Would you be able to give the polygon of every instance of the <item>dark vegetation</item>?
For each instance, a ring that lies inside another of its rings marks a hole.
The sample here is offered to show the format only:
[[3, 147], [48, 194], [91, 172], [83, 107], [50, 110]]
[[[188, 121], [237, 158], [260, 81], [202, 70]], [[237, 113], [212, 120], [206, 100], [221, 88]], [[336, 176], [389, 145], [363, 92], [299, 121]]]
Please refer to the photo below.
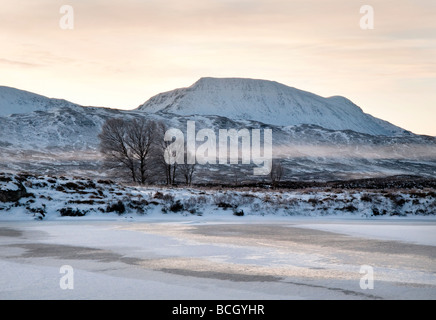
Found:
[[325, 182], [319, 181], [275, 181], [274, 186], [269, 181], [265, 182], [242, 183], [237, 185], [230, 183], [210, 183], [194, 184], [198, 187], [211, 188], [219, 187], [231, 189], [244, 189], [267, 190], [271, 189], [284, 190], [313, 189], [311, 188], [328, 189], [343, 189], [347, 190], [360, 189], [378, 190], [385, 189], [417, 189], [432, 188], [436, 189], [436, 178], [430, 178], [417, 176], [399, 175], [400, 176], [383, 177], [377, 178], [361, 179], [342, 181], [329, 181]]

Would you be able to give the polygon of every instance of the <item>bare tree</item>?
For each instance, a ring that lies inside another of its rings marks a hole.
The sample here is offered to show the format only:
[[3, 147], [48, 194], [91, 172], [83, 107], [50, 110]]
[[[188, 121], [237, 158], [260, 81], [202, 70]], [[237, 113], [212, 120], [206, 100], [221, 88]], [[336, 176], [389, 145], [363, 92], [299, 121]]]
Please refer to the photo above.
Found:
[[[196, 170], [196, 164], [189, 164], [185, 163], [177, 166], [180, 168], [180, 172], [181, 172], [185, 179], [185, 181], [188, 186], [192, 185], [192, 182], [193, 176]], [[186, 154], [185, 155], [185, 159], [187, 159]]]
[[236, 186], [240, 184], [241, 183], [240, 178], [241, 178], [241, 174], [239, 166], [235, 165], [231, 165], [231, 169], [233, 180], [234, 185]]
[[163, 167], [165, 172], [166, 182], [167, 185], [174, 185], [176, 182], [176, 176], [178, 165], [178, 163], [174, 163], [172, 164], [167, 162], [166, 159], [172, 156], [170, 153], [170, 149], [168, 149], [168, 148], [172, 142], [164, 141], [161, 144], [162, 148], [161, 153], [161, 163]]
[[99, 135], [100, 143], [100, 152], [104, 155], [106, 164], [110, 167], [115, 167], [119, 166], [127, 168], [130, 172], [132, 181], [136, 183], [136, 171], [134, 158], [127, 143], [126, 138], [128, 129], [127, 124], [123, 119], [109, 119], [103, 124], [102, 131]]
[[135, 119], [128, 124], [127, 136], [126, 142], [130, 149], [132, 154], [138, 163], [138, 173], [139, 171], [138, 183], [145, 184], [147, 177], [147, 162], [151, 149], [154, 139], [154, 134], [156, 126], [154, 122], [146, 120], [142, 118], [139, 120]]
[[274, 160], [272, 164], [271, 172], [270, 173], [270, 177], [273, 187], [275, 187], [278, 182], [279, 184], [281, 180], [282, 180], [284, 172], [284, 169], [280, 161], [278, 160]]
[[[176, 178], [178, 163], [169, 163], [165, 160], [173, 156], [171, 152], [176, 151], [169, 148], [172, 143], [171, 141], [165, 141], [164, 137], [167, 130], [167, 126], [164, 123], [160, 122], [156, 124], [155, 131], [155, 136], [156, 138], [154, 146], [153, 156], [153, 160], [156, 165], [154, 169], [156, 175], [164, 175], [166, 184], [171, 185], [176, 183]], [[180, 150], [179, 153], [184, 151]]]
[[156, 123], [142, 118], [128, 121], [123, 119], [110, 119], [105, 122], [102, 128], [102, 131], [99, 136], [100, 142], [100, 150], [105, 157], [106, 164], [115, 168], [120, 166], [129, 170], [133, 182], [137, 182], [141, 184], [145, 183], [147, 179], [147, 169], [149, 162], [150, 155], [153, 143], [155, 139], [154, 132], [156, 127]]

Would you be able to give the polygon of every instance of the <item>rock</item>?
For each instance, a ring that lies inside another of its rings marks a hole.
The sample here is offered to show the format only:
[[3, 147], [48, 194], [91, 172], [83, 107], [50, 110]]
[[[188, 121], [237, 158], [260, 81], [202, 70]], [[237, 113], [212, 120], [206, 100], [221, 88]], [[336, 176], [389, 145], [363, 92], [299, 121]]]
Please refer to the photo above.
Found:
[[242, 210], [238, 211], [234, 211], [233, 215], [240, 217], [244, 216], [244, 211]]
[[11, 182], [4, 183], [0, 183], [0, 202], [16, 202], [27, 195], [27, 191], [23, 184], [19, 182], [13, 181], [9, 181]]

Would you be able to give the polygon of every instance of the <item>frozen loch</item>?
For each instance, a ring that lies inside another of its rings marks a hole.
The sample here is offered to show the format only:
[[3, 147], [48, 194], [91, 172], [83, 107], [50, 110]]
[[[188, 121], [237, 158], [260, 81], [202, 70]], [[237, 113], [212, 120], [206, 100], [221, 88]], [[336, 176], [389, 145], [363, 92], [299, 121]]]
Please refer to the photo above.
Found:
[[45, 221], [2, 221], [0, 225], [0, 299], [236, 299], [261, 300], [294, 299], [436, 299], [436, 220], [431, 218], [379, 219], [282, 217], [237, 217], [231, 216], [187, 217], [161, 216], [104, 219], [88, 218]]

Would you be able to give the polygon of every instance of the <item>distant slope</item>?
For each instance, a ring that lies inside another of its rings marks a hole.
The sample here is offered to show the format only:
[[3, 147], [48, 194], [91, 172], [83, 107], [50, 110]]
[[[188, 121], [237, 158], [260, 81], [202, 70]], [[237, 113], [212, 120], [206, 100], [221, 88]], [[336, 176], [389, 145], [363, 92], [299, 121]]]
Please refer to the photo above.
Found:
[[46, 111], [53, 108], [60, 107], [72, 107], [77, 105], [62, 99], [51, 99], [44, 96], [21, 90], [16, 89], [10, 87], [0, 86], [0, 116], [8, 116], [14, 114], [22, 114], [29, 113], [35, 111]]
[[307, 124], [317, 125], [327, 129], [338, 130], [351, 130], [362, 133], [377, 135], [393, 136], [407, 134], [405, 130], [389, 123], [364, 113], [361, 109], [349, 100], [343, 97], [337, 97], [324, 98], [315, 94], [290, 87], [273, 81], [233, 78], [203, 78], [187, 88], [178, 89], [156, 95], [140, 106], [137, 110], [149, 113], [168, 113], [185, 116], [190, 115], [216, 115], [235, 120], [252, 120], [279, 126], [285, 126]]

